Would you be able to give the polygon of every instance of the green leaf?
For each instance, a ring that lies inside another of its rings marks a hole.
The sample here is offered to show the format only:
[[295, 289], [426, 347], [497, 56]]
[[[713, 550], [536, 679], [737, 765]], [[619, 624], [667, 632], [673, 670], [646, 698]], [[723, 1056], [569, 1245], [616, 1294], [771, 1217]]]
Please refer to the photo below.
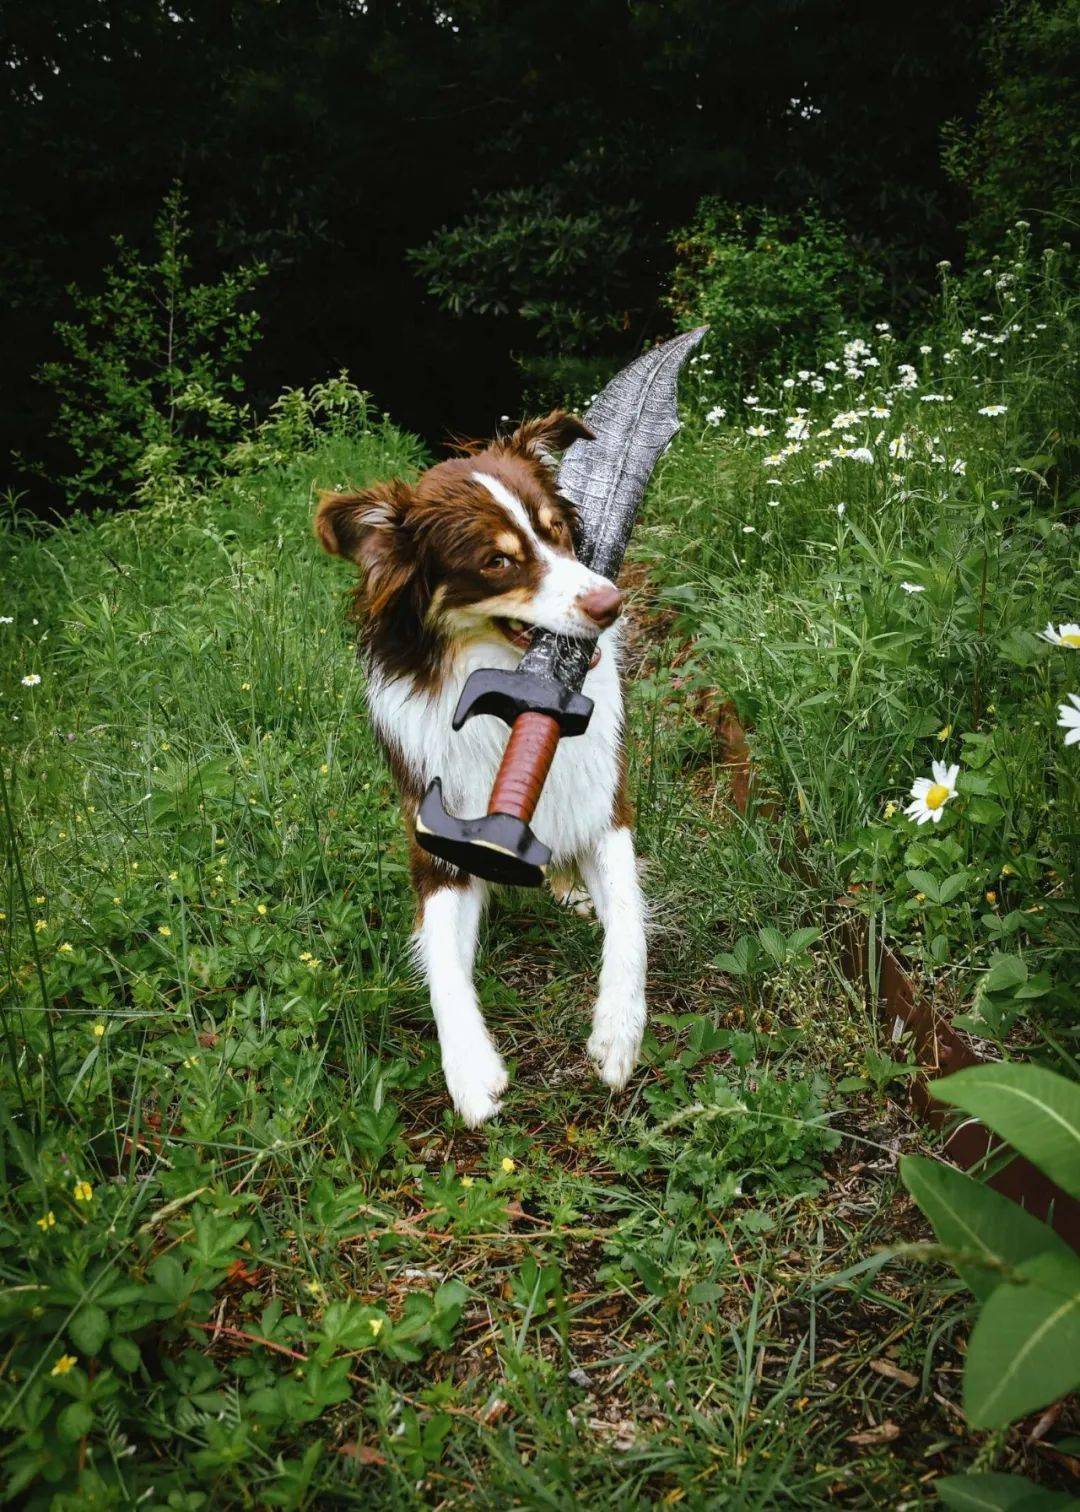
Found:
[[976, 797], [971, 799], [966, 809], [966, 816], [972, 822], [979, 825], [998, 823], [1004, 816], [1004, 808], [992, 798], [984, 797]]
[[1053, 1492], [1035, 1485], [1024, 1477], [989, 1472], [944, 1477], [933, 1483], [940, 1499], [946, 1506], [966, 1512], [1025, 1512], [1050, 1512], [1075, 1506], [1075, 1500], [1065, 1493]]
[[939, 893], [939, 901], [944, 904], [948, 903], [962, 892], [968, 880], [966, 872], [960, 872], [948, 877], [940, 884]]
[[75, 1401], [64, 1408], [59, 1414], [56, 1421], [57, 1434], [64, 1442], [75, 1442], [89, 1432], [93, 1425], [93, 1412], [84, 1401]]
[[908, 870], [906, 874], [908, 881], [916, 891], [924, 893], [930, 900], [936, 902], [940, 902], [939, 887], [937, 881], [931, 874], [922, 870]]
[[1010, 990], [1021, 985], [1027, 981], [1028, 973], [1026, 963], [1019, 957], [996, 952], [991, 961], [990, 967], [982, 981], [983, 990], [990, 992]]
[[79, 1352], [88, 1357], [93, 1357], [98, 1354], [108, 1335], [109, 1329], [108, 1315], [101, 1307], [93, 1303], [87, 1303], [82, 1305], [70, 1322], [69, 1333]]
[[113, 1338], [110, 1344], [110, 1353], [115, 1363], [123, 1370], [130, 1373], [137, 1369], [141, 1360], [141, 1353], [138, 1345], [133, 1339], [121, 1336]]
[[814, 927], [800, 927], [792, 932], [788, 937], [787, 944], [788, 950], [792, 955], [800, 954], [821, 937], [821, 929]]
[[1074, 1198], [1080, 1198], [1080, 1086], [1053, 1072], [1028, 1064], [1005, 1063], [968, 1068], [933, 1084], [935, 1098], [975, 1116], [1043, 1170], [1054, 1181]]
[[782, 933], [774, 927], [768, 926], [759, 930], [759, 939], [762, 947], [777, 964], [781, 964], [785, 961], [787, 947], [785, 939]]
[[964, 1407], [968, 1420], [974, 1427], [999, 1428], [1073, 1390], [1080, 1382], [1080, 1258], [1046, 1252], [1019, 1267], [1023, 1280], [998, 1286], [984, 1306], [969, 1340], [964, 1377]]
[[985, 1256], [986, 1266], [975, 1260], [955, 1264], [958, 1272], [975, 1297], [984, 1303], [1005, 1278], [1000, 1267], [1017, 1267], [1041, 1253], [1052, 1252], [1067, 1258], [1073, 1253], [1067, 1243], [1048, 1226], [992, 1188], [953, 1167], [915, 1155], [902, 1157], [899, 1170], [906, 1188], [930, 1222], [940, 1243], [950, 1249]]

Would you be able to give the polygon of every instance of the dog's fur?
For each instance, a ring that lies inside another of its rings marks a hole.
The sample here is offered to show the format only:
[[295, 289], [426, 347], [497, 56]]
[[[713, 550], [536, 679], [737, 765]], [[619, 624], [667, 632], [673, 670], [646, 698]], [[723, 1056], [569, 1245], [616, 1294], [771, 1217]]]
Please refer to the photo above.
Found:
[[502, 722], [479, 716], [454, 733], [450, 721], [465, 680], [476, 667], [516, 667], [534, 626], [598, 641], [600, 653], [583, 685], [596, 706], [586, 733], [561, 741], [532, 823], [553, 853], [553, 870], [580, 873], [604, 929], [602, 964], [588, 1050], [608, 1086], [623, 1088], [636, 1064], [645, 1024], [645, 924], [626, 795], [617, 592], [576, 559], [574, 508], [556, 492], [552, 456], [588, 431], [581, 421], [558, 410], [501, 439], [434, 466], [412, 484], [394, 480], [356, 492], [323, 495], [315, 517], [315, 534], [326, 551], [352, 559], [361, 571], [357, 607], [370, 713], [401, 793], [418, 902], [415, 948], [429, 988], [447, 1084], [454, 1105], [467, 1124], [477, 1125], [496, 1113], [508, 1076], [481, 1016], [471, 972], [488, 885], [428, 855], [416, 844], [414, 826], [418, 803], [432, 777], [441, 775], [447, 811], [466, 817], [484, 813], [508, 734]]

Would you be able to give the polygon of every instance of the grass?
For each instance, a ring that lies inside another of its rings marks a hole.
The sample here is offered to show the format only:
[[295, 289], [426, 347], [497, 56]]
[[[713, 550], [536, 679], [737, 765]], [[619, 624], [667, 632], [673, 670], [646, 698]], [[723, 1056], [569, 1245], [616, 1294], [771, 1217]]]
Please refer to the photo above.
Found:
[[[783, 532], [766, 524], [751, 438], [690, 425], [665, 466], [640, 535], [633, 641], [631, 777], [656, 913], [646, 1063], [623, 1098], [608, 1097], [582, 1053], [597, 956], [595, 928], [543, 896], [501, 895], [486, 929], [478, 972], [488, 1019], [513, 1069], [505, 1113], [485, 1131], [463, 1132], [448, 1112], [423, 993], [407, 966], [412, 903], [391, 786], [362, 716], [360, 679], [342, 617], [345, 576], [318, 557], [307, 532], [313, 488], [410, 470], [421, 458], [412, 439], [348, 406], [317, 431], [294, 400], [222, 482], [126, 516], [5, 537], [2, 589], [11, 656], [3, 690], [7, 832], [0, 1268], [2, 1470], [7, 1500], [30, 1507], [461, 1506], [890, 1506], [931, 1504], [935, 1475], [971, 1464], [1048, 1473], [1022, 1435], [971, 1435], [957, 1403], [966, 1300], [914, 1255], [846, 1276], [876, 1251], [926, 1237], [895, 1181], [896, 1156], [922, 1139], [887, 1091], [897, 1069], [871, 1010], [836, 966], [832, 899], [852, 882], [850, 828], [938, 747], [903, 722], [880, 733], [886, 682], [863, 645], [857, 676], [816, 632], [836, 620], [838, 562], [881, 517], [866, 472], [839, 525], [831, 492], [791, 488]], [[740, 700], [774, 804], [736, 813], [714, 725], [718, 689]], [[865, 698], [864, 671], [877, 691], [852, 743], [829, 757], [846, 699]], [[1025, 545], [1039, 615], [1057, 614], [1058, 558], [1040, 564]], [[935, 723], [952, 713], [962, 675], [938, 665]], [[785, 678], [805, 660], [818, 682], [797, 698]], [[925, 700], [930, 674], [914, 662], [903, 696]], [[905, 542], [926, 510], [921, 493], [903, 511]], [[982, 696], [1000, 699], [997, 663]]]

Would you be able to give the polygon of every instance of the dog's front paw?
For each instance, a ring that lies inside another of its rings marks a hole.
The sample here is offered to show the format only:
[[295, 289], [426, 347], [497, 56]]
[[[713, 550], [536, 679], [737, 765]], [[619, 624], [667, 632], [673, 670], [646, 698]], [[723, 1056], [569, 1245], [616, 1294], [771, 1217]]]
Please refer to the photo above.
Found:
[[596, 1065], [601, 1080], [613, 1090], [622, 1090], [629, 1080], [637, 1063], [646, 1021], [646, 1008], [643, 999], [640, 1003], [621, 1004], [615, 1011], [598, 1002], [594, 1016], [594, 1027], [587, 1045], [588, 1053]]
[[477, 1039], [468, 1049], [462, 1046], [456, 1047], [452, 1055], [443, 1057], [443, 1069], [448, 1090], [455, 1109], [468, 1127], [477, 1127], [500, 1112], [500, 1095], [505, 1091], [508, 1079], [505, 1065], [493, 1044], [485, 1037]]

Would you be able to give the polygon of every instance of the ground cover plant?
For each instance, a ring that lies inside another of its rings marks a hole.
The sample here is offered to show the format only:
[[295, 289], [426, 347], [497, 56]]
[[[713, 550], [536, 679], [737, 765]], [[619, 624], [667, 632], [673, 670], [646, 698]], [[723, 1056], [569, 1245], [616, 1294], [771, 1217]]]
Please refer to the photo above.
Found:
[[[463, 1132], [447, 1108], [422, 990], [411, 974], [405, 852], [388, 779], [366, 726], [344, 612], [348, 581], [323, 562], [308, 537], [314, 490], [415, 469], [422, 452], [344, 379], [283, 398], [212, 482], [193, 480], [138, 513], [4, 535], [0, 568], [5, 817], [3, 1055], [0, 1088], [0, 1471], [9, 1503], [34, 1507], [455, 1506], [932, 1506], [945, 1475], [1023, 1475], [1053, 1498], [1069, 1464], [1069, 1408], [1037, 1437], [1004, 1423], [974, 1429], [964, 1416], [962, 1348], [973, 1314], [897, 1176], [900, 1157], [926, 1148], [898, 1096], [910, 1068], [837, 962], [835, 900], [866, 910], [995, 1048], [1071, 1066], [1069, 828], [1046, 815], [1076, 799], [1056, 706], [1069, 693], [1072, 649], [1036, 634], [1077, 617], [1062, 600], [1071, 534], [1064, 391], [1073, 352], [1054, 266], [1011, 259], [993, 278], [1019, 305], [1004, 341], [948, 296], [931, 352], [891, 357], [885, 331], [845, 336], [849, 352], [773, 391], [762, 381], [747, 414], [722, 416], [703, 361], [687, 426], [650, 495], [633, 564], [631, 786], [656, 914], [645, 1067], [618, 1100], [595, 1083], [582, 1052], [597, 955], [593, 923], [542, 895], [501, 895], [482, 941], [479, 990], [514, 1076], [503, 1116], [483, 1131]], [[738, 703], [761, 775], [746, 816], [733, 807], [717, 708]], [[934, 758], [963, 768], [937, 823], [889, 815]], [[934, 356], [935, 388], [912, 386], [900, 367]], [[869, 373], [895, 394], [860, 400]]]

